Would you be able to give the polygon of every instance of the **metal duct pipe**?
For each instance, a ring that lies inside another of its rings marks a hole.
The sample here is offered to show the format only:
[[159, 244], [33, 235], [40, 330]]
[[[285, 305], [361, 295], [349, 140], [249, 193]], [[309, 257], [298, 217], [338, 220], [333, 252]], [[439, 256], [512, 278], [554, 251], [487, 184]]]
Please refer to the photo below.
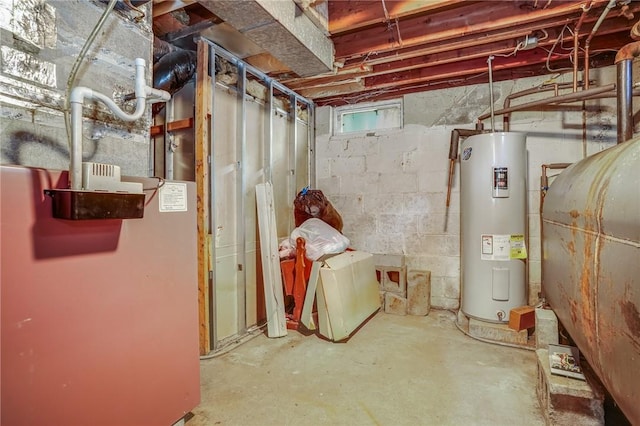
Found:
[[153, 62], [154, 64], [161, 58], [167, 54], [171, 53], [177, 50], [181, 50], [181, 49], [170, 43], [161, 39], [154, 35], [153, 50]]
[[622, 143], [632, 138], [633, 134], [633, 106], [632, 108], [633, 88], [632, 63], [634, 58], [640, 55], [640, 40], [629, 44], [620, 49], [616, 56], [615, 61], [617, 68], [617, 142]]
[[627, 59], [617, 63], [617, 143], [619, 144], [632, 138], [633, 134], [632, 90], [632, 60]]

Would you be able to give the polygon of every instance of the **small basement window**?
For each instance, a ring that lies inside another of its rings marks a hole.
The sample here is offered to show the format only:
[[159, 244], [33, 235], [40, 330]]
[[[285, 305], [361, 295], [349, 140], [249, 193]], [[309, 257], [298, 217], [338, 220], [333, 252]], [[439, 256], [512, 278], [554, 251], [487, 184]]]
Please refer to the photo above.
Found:
[[402, 127], [402, 99], [386, 101], [344, 106], [338, 107], [334, 109], [334, 123], [336, 123], [334, 130], [335, 135], [358, 132], [364, 132], [387, 129], [397, 129]]

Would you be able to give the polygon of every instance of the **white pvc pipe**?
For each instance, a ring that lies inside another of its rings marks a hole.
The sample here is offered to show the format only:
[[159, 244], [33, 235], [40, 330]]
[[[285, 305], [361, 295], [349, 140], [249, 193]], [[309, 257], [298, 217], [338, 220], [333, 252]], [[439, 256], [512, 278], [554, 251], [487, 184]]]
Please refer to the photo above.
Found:
[[134, 112], [130, 114], [125, 112], [111, 99], [105, 95], [86, 87], [80, 86], [75, 87], [71, 92], [70, 96], [71, 120], [71, 145], [70, 168], [69, 172], [70, 186], [71, 190], [82, 190], [82, 112], [85, 99], [90, 100], [96, 100], [103, 103], [120, 119], [124, 121], [134, 121], [140, 119], [145, 111], [146, 101], [147, 97], [152, 100], [161, 101], [167, 101], [172, 97], [169, 93], [165, 91], [154, 89], [146, 85], [145, 78], [145, 60], [141, 58], [136, 58], [135, 63], [136, 70], [135, 85], [136, 108]]

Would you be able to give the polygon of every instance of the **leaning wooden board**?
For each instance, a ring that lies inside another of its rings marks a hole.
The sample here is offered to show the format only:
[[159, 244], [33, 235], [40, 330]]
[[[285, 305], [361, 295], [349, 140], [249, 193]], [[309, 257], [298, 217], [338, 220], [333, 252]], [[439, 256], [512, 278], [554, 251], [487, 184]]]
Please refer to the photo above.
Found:
[[267, 337], [281, 337], [287, 335], [284, 302], [284, 297], [278, 250], [278, 242], [276, 230], [276, 223], [272, 185], [268, 182], [256, 185], [256, 194], [262, 263], [263, 267], [263, 280], [267, 318]]

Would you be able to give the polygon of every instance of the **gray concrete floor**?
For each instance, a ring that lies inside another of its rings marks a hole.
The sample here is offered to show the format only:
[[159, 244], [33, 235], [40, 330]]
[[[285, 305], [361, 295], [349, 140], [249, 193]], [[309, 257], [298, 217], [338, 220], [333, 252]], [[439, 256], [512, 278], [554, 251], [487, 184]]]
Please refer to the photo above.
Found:
[[271, 339], [260, 335], [222, 356], [201, 362], [201, 404], [191, 412], [195, 415], [187, 421], [186, 426], [234, 425], [543, 425], [544, 421], [535, 393], [536, 381], [536, 364], [534, 352], [483, 343], [466, 336], [454, 326], [455, 315], [451, 312], [432, 310], [427, 317], [389, 315], [380, 311], [345, 343], [335, 343], [323, 340], [316, 335], [306, 336], [291, 330], [286, 337]]

